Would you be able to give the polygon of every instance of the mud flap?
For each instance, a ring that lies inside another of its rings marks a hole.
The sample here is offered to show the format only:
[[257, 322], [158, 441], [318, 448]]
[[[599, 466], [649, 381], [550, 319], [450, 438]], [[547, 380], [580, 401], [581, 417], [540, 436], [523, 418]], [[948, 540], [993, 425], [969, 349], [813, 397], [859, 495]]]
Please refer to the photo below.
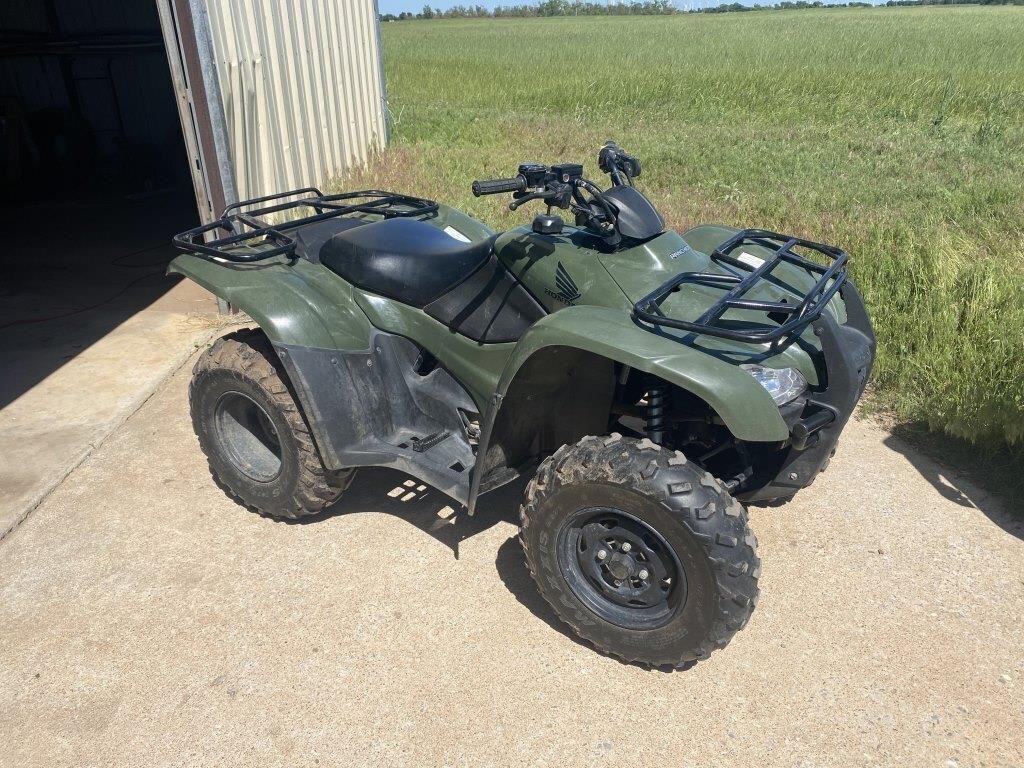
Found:
[[468, 500], [470, 474], [475, 457], [468, 439], [463, 414], [477, 410], [466, 390], [445, 370], [435, 364], [427, 370], [416, 365], [421, 350], [407, 338], [375, 331], [368, 350], [355, 352], [286, 345], [274, 345], [297, 392], [325, 464], [334, 469], [374, 465], [392, 466], [432, 485], [463, 503]]

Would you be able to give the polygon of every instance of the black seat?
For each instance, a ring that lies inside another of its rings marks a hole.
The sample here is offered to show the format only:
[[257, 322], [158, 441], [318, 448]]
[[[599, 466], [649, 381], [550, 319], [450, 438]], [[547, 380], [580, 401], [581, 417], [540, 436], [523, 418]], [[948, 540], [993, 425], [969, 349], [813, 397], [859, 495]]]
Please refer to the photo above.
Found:
[[302, 226], [296, 229], [292, 235], [296, 242], [297, 253], [304, 258], [315, 263], [319, 258], [320, 251], [325, 243], [332, 237], [342, 231], [359, 226], [365, 226], [366, 222], [362, 220], [342, 217], [329, 219]]
[[455, 239], [436, 227], [416, 219], [394, 218], [339, 232], [325, 242], [319, 254], [322, 264], [357, 287], [392, 298], [415, 307], [421, 308], [463, 282], [487, 261], [492, 251], [493, 240], [468, 243]]

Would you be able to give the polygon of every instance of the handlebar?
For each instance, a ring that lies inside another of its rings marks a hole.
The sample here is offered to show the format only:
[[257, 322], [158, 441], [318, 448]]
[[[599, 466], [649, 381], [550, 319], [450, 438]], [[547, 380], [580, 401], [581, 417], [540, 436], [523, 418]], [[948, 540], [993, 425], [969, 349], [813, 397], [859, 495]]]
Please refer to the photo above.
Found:
[[[549, 206], [572, 210], [576, 217], [577, 224], [583, 223], [602, 236], [610, 244], [615, 245], [622, 239], [617, 229], [618, 210], [605, 197], [601, 189], [583, 177], [583, 164], [565, 163], [549, 166], [533, 163], [523, 163], [519, 167], [517, 176], [503, 179], [477, 180], [472, 183], [472, 193], [476, 196], [512, 193], [513, 198], [508, 207], [513, 211], [530, 201], [542, 200]], [[610, 174], [614, 186], [627, 185], [632, 187], [632, 179], [640, 174], [639, 161], [625, 153], [611, 141], [602, 148], [599, 158], [601, 170]]]
[[521, 192], [525, 191], [527, 187], [527, 181], [522, 175], [512, 178], [484, 180], [477, 180], [472, 183], [472, 193], [477, 197], [484, 195]]

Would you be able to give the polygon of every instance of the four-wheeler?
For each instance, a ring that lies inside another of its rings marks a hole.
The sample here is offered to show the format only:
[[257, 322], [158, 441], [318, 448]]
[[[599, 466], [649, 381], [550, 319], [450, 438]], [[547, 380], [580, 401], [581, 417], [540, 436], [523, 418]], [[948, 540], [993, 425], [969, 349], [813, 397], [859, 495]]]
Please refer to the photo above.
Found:
[[473, 183], [474, 195], [512, 194], [511, 210], [535, 200], [548, 206], [529, 225], [499, 234], [462, 212], [430, 200], [375, 189], [331, 195], [310, 187], [230, 205], [216, 222], [175, 236], [182, 254], [170, 266], [249, 315], [259, 327], [221, 337], [196, 363], [190, 389], [191, 416], [198, 439], [218, 483], [251, 510], [277, 519], [315, 515], [339, 498], [360, 466], [385, 465], [404, 471], [452, 497], [473, 513], [485, 494], [520, 477], [529, 478], [519, 516], [526, 561], [540, 591], [564, 622], [601, 651], [644, 665], [678, 667], [706, 657], [745, 625], [757, 600], [760, 563], [743, 503], [766, 505], [787, 500], [823, 471], [866, 383], [876, 347], [864, 304], [847, 274], [847, 254], [838, 248], [770, 231], [702, 225], [677, 234], [635, 185], [641, 163], [610, 142], [598, 158], [612, 185], [602, 191], [577, 164], [522, 164], [514, 177]]

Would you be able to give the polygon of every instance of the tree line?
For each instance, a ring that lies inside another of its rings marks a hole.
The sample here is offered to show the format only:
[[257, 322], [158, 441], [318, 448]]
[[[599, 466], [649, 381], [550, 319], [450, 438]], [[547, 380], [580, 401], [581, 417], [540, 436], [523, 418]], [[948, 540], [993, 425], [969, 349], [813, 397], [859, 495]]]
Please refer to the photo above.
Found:
[[548, 16], [583, 15], [657, 15], [671, 14], [675, 12], [674, 4], [668, 0], [650, 0], [642, 2], [586, 2], [566, 0], [545, 0], [534, 5], [522, 5], [496, 6], [494, 16], [518, 16], [525, 15]]
[[[830, 7], [873, 7], [872, 3], [858, 0], [842, 3], [826, 3], [819, 0], [786, 0], [770, 5], [747, 5], [735, 2], [702, 8], [680, 8], [670, 0], [651, 0], [628, 2], [585, 2], [578, 0], [543, 0], [533, 4], [499, 5], [492, 9], [479, 5], [456, 5], [448, 9], [435, 8], [425, 4], [420, 12], [389, 13], [380, 15], [382, 21], [399, 21], [415, 19], [493, 18], [611, 15], [671, 15], [689, 13], [715, 13], [763, 10], [788, 10]], [[1024, 0], [886, 0], [885, 6], [966, 5], [1024, 5]]]
[[586, 2], [570, 0], [543, 0], [542, 2], [531, 4], [499, 5], [492, 9], [479, 5], [458, 5], [446, 10], [425, 5], [420, 13], [406, 12], [398, 14], [383, 14], [380, 19], [387, 21], [414, 19], [537, 17], [585, 15], [665, 15], [679, 12], [670, 0], [651, 0], [628, 2]]
[[931, 5], [1024, 5], [1024, 0], [887, 0], [885, 6], [908, 6]]

